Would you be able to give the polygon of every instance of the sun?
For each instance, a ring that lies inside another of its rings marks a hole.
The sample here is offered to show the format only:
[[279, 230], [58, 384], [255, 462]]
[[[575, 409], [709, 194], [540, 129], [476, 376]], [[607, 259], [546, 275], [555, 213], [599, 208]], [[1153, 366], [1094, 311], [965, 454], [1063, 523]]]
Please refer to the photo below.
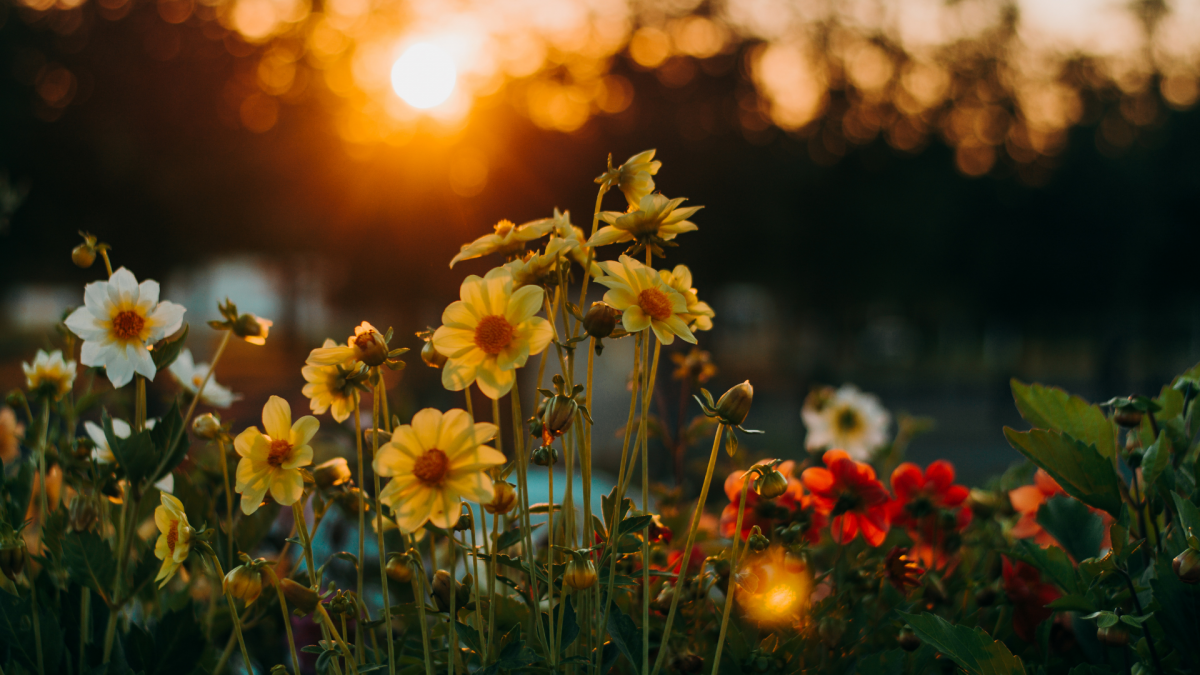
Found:
[[425, 109], [435, 107], [448, 99], [453, 91], [457, 81], [457, 72], [453, 59], [444, 49], [430, 42], [419, 42], [409, 47], [394, 64], [391, 73], [391, 80], [393, 88], [399, 97], [414, 108]]

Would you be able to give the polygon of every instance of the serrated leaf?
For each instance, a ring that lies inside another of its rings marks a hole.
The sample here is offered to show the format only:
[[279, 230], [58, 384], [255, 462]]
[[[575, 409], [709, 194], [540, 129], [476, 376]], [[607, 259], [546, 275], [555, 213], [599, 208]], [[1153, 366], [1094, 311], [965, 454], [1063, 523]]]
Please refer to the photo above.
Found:
[[[9, 655], [15, 664], [19, 664], [31, 673], [38, 673], [36, 642], [31, 619], [30, 596], [14, 597], [0, 594], [0, 645], [7, 645]], [[58, 673], [62, 657], [66, 650], [60, 624], [44, 597], [39, 604], [42, 655], [46, 673]]]
[[1184, 583], [1174, 574], [1170, 556], [1161, 555], [1157, 557], [1155, 575], [1149, 582], [1153, 592], [1153, 597], [1159, 606], [1156, 612], [1158, 619], [1157, 623], [1161, 628], [1168, 641], [1191, 671], [1200, 666], [1200, 652], [1196, 648], [1196, 637], [1200, 632], [1200, 588]]
[[1172, 497], [1185, 534], [1189, 536], [1200, 536], [1200, 511], [1193, 502], [1177, 493], [1172, 492]]
[[1115, 517], [1119, 517], [1122, 504], [1118, 481], [1111, 462], [1100, 455], [1094, 447], [1057, 432], [1037, 429], [1026, 432], [1019, 432], [1006, 426], [1003, 433], [1012, 446], [1053, 477], [1067, 493], [1085, 503], [1108, 512]]
[[[641, 660], [641, 645], [642, 641], [641, 632], [631, 618], [624, 614], [614, 602], [609, 616], [607, 629], [612, 640], [631, 665], [631, 669], [635, 674], [639, 672]], [[634, 649], [638, 650], [635, 658]]]
[[1056, 496], [1043, 503], [1038, 510], [1036, 520], [1076, 561], [1096, 556], [1099, 552], [1104, 532], [1102, 519], [1094, 513], [1083, 503], [1069, 497]]
[[1014, 378], [1010, 382], [1016, 405], [1023, 418], [1036, 428], [1057, 431], [1095, 446], [1098, 453], [1103, 457], [1111, 459], [1116, 453], [1116, 436], [1113, 424], [1099, 407], [1056, 387], [1048, 387], [1038, 384], [1027, 385]]
[[85, 586], [102, 595], [107, 595], [107, 590], [113, 582], [116, 566], [116, 561], [108, 544], [98, 535], [91, 531], [67, 533], [62, 542], [63, 556], [62, 560], [72, 579], [81, 585]]
[[1148, 486], [1153, 484], [1167, 467], [1170, 461], [1171, 453], [1171, 441], [1165, 432], [1160, 432], [1158, 439], [1148, 448], [1144, 454], [1141, 465], [1144, 482]]
[[158, 454], [152, 436], [152, 429], [131, 434], [128, 438], [119, 438], [113, 430], [111, 418], [105, 409], [101, 418], [102, 426], [108, 443], [117, 462], [124, 471], [131, 482], [136, 483], [148, 477], [157, 467]]
[[455, 620], [456, 628], [456, 634], [459, 638], [466, 643], [468, 647], [478, 654], [483, 653], [479, 634], [474, 628]]
[[995, 640], [982, 629], [952, 624], [935, 615], [927, 613], [919, 615], [897, 612], [912, 628], [919, 638], [952, 660], [967, 672], [976, 675], [1024, 675], [1025, 670], [1021, 659], [1013, 655], [1003, 643]]

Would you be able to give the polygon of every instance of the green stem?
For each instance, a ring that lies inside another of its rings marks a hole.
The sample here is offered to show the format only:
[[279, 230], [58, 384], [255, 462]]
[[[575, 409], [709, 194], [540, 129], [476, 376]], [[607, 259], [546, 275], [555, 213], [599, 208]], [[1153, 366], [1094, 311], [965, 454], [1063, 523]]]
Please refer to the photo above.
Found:
[[39, 675], [45, 675], [40, 624], [40, 615], [38, 603], [36, 586], [30, 577], [27, 572], [25, 575], [26, 580], [29, 584], [31, 592], [31, 608], [37, 666]]
[[354, 657], [349, 648], [336, 628], [323, 603], [318, 602], [317, 609], [322, 618], [322, 622], [327, 628], [342, 651], [346, 664], [352, 673], [358, 673]]
[[[458, 585], [456, 577], [456, 555], [457, 551], [454, 539], [454, 528], [452, 524], [447, 530], [447, 537], [449, 541], [449, 558], [448, 570], [450, 577], [450, 595], [448, 613], [447, 646], [448, 651], [447, 666], [447, 675], [454, 675], [456, 658], [458, 651], [458, 645], [456, 613], [456, 604]], [[442, 492], [443, 508], [448, 522], [450, 516], [449, 504], [445, 492]], [[461, 506], [459, 516], [461, 518]]]
[[263, 568], [270, 577], [272, 583], [275, 588], [279, 603], [283, 621], [286, 631], [294, 670], [296, 675], [300, 675], [300, 665], [291, 625], [290, 615], [287, 607], [286, 600], [281, 588], [279, 579], [272, 568], [268, 565]]
[[[649, 493], [650, 489], [648, 463], [648, 444], [647, 423], [661, 347], [661, 343], [655, 336], [655, 348], [652, 366], [645, 374], [642, 395], [642, 402], [638, 441], [641, 447], [642, 487], [642, 514], [649, 514]], [[649, 524], [647, 524], [642, 536], [643, 608], [642, 624], [643, 642], [642, 674], [649, 672], [649, 648], [650, 624], [649, 615], [650, 589], [649, 564], [650, 555], [649, 540]], [[650, 337], [648, 332], [644, 351], [648, 354]], [[681, 582], [677, 582], [677, 588]]]
[[80, 606], [80, 620], [79, 663], [78, 672], [82, 675], [85, 671], [85, 649], [89, 639], [90, 599], [90, 588], [85, 586], [81, 587]]
[[[376, 516], [376, 532], [379, 551], [378, 555], [379, 563], [387, 648], [388, 652], [389, 675], [395, 675], [395, 663], [393, 630], [391, 615], [388, 582], [386, 571], [386, 548], [383, 527], [383, 519], [382, 504], [380, 500], [381, 487], [379, 473], [372, 471], [373, 476]], [[390, 429], [390, 421], [388, 417], [386, 392], [382, 372], [377, 370], [378, 380], [374, 397], [379, 403], [384, 420], [382, 429]], [[378, 455], [378, 435], [373, 433], [372, 452], [373, 461]], [[379, 422], [374, 425], [379, 428]]]
[[[198, 404], [202, 397], [205, 388], [210, 380], [221, 357], [230, 339], [232, 331], [224, 331], [224, 334], [213, 357], [212, 361], [191, 402], [186, 413], [183, 418], [183, 424], [176, 432], [169, 447], [174, 448], [181, 439], [187, 428]], [[155, 474], [157, 476], [165, 465], [170, 453], [163, 460]]]
[[299, 500], [292, 505], [294, 519], [298, 535], [300, 537], [311, 587], [317, 587], [317, 581], [313, 558], [312, 548], [306, 521], [302, 504], [302, 500]]
[[223, 475], [225, 498], [227, 509], [227, 532], [228, 542], [227, 549], [229, 565], [232, 569], [234, 558], [233, 491], [229, 476], [227, 452], [223, 435], [218, 435], [217, 439], [219, 448], [220, 460]]
[[213, 675], [220, 675], [232, 654], [234, 644], [236, 639], [235, 635], [231, 633], [226, 645], [213, 671]]
[[528, 485], [527, 469], [528, 457], [526, 451], [525, 433], [521, 432], [523, 428], [518, 384], [515, 379], [510, 395], [514, 440], [521, 506], [522, 527], [525, 540], [524, 545], [529, 572], [532, 607], [531, 618], [533, 625], [532, 632], [537, 635], [545, 651], [549, 654], [548, 643], [537, 614], [540, 601], [529, 514]]
[[[233, 626], [245, 664], [248, 673], [253, 674], [253, 666], [247, 650], [242, 632], [241, 623], [233, 596], [226, 590], [224, 594], [229, 605]], [[210, 552], [210, 557], [216, 571], [217, 584], [223, 585], [224, 573], [219, 560], [214, 552]]]
[[[424, 586], [426, 579], [424, 570], [420, 569], [419, 573], [413, 573], [411, 580], [412, 590], [417, 607], [419, 622], [419, 631], [421, 635], [426, 675], [434, 675], [434, 671], [428, 626], [426, 617], [425, 604], [426, 595]], [[409, 545], [410, 557], [420, 561], [420, 555], [416, 547], [415, 536], [413, 536]]]
[[734, 602], [738, 565], [739, 545], [741, 541], [741, 533], [748, 490], [751, 480], [751, 473], [747, 471], [743, 477], [744, 484], [741, 493], [735, 529], [733, 535], [730, 575], [728, 582], [725, 605], [715, 654], [711, 672], [716, 675], [718, 671], [729, 619]]
[[[359, 392], [355, 391], [353, 396], [354, 406], [352, 414], [354, 419], [358, 473], [357, 478], [360, 489], [358, 493], [359, 501], [357, 505], [358, 517], [358, 554], [356, 568], [356, 588], [359, 597], [363, 597], [365, 554], [366, 523], [365, 518], [366, 500], [361, 487], [365, 487], [364, 475], [363, 440], [360, 409], [361, 405], [361, 397]], [[357, 631], [356, 638], [356, 659], [358, 663], [365, 663], [363, 638], [362, 631]], [[377, 438], [373, 431], [372, 438]], [[384, 559], [381, 551], [380, 560]], [[386, 587], [386, 577], [383, 581]]]
[[[555, 503], [554, 480], [554, 462], [547, 466], [548, 480], [548, 497], [547, 526], [548, 538], [547, 549], [548, 605], [551, 619], [553, 619], [554, 607], [554, 566], [555, 560], [554, 537], [554, 521]], [[557, 653], [554, 627], [551, 621], [548, 639], [550, 649], [549, 660], [552, 671], [557, 661]]]

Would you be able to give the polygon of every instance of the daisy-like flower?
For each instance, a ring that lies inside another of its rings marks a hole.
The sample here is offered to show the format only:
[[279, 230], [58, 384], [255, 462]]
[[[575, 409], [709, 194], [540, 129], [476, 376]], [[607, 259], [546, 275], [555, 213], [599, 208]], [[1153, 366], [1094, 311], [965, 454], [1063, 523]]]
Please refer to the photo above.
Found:
[[511, 272], [504, 268], [494, 268], [483, 278], [472, 275], [465, 279], [460, 288], [461, 300], [450, 304], [443, 313], [443, 325], [436, 330], [432, 338], [435, 349], [449, 359], [442, 369], [442, 385], [451, 391], [460, 391], [476, 381], [482, 393], [496, 400], [510, 391], [515, 380], [515, 369], [524, 365], [530, 355], [536, 355], [546, 348], [553, 336], [553, 329], [547, 320], [535, 315], [544, 302], [544, 290], [537, 286], [526, 286], [515, 290]]
[[883, 408], [876, 396], [860, 392], [855, 386], [847, 384], [834, 391], [828, 388], [815, 389], [807, 398], [801, 414], [808, 432], [805, 446], [810, 450], [819, 450], [825, 448], [842, 448], [853, 458], [862, 461], [869, 459], [871, 453], [888, 441], [887, 430], [891, 420], [890, 414]]
[[494, 232], [480, 237], [469, 244], [463, 245], [460, 251], [450, 262], [450, 268], [459, 262], [495, 253], [510, 257], [522, 252], [527, 242], [541, 238], [554, 230], [556, 223], [554, 218], [544, 218], [519, 225], [516, 225], [508, 220], [502, 220], [494, 226]]
[[714, 310], [705, 302], [699, 300], [696, 289], [692, 286], [693, 278], [689, 268], [684, 265], [677, 265], [672, 271], [660, 270], [659, 273], [665, 283], [684, 297], [687, 307], [687, 311], [684, 318], [690, 328], [694, 331], [706, 331], [712, 329], [712, 319], [715, 315]]
[[61, 350], [56, 350], [50, 354], [43, 350], [38, 350], [32, 364], [22, 363], [28, 390], [32, 392], [43, 393], [58, 400], [72, 389], [76, 374], [77, 364], [72, 360], [65, 360]]
[[250, 427], [237, 436], [234, 443], [236, 451], [241, 456], [236, 473], [236, 491], [242, 494], [241, 509], [247, 515], [254, 513], [259, 507], [268, 491], [280, 505], [289, 506], [300, 500], [303, 494], [303, 478], [300, 469], [312, 463], [313, 451], [309, 443], [319, 428], [319, 421], [313, 416], [305, 416], [292, 423], [290, 405], [279, 396], [271, 396], [264, 408], [262, 419], [266, 435], [256, 427]]
[[452, 528], [459, 519], [462, 501], [486, 503], [493, 498], [493, 483], [485, 472], [491, 467], [501, 465], [506, 461], [503, 454], [484, 444], [496, 435], [498, 428], [490, 423], [474, 423], [470, 415], [461, 409], [453, 409], [443, 413], [434, 409], [423, 409], [414, 415], [411, 425], [401, 425], [394, 430], [391, 440], [380, 449], [373, 463], [373, 468], [379, 475], [392, 478], [380, 493], [380, 500], [394, 510], [396, 524], [405, 532], [414, 532], [427, 521], [444, 529]]
[[175, 497], [164, 492], [161, 496], [161, 505], [155, 508], [155, 522], [160, 534], [155, 546], [155, 556], [164, 561], [155, 580], [161, 588], [171, 579], [189, 554], [194, 531], [189, 523], [182, 503]]
[[150, 279], [139, 283], [131, 272], [122, 266], [106, 281], [92, 282], [85, 287], [85, 306], [75, 310], [65, 321], [68, 328], [82, 339], [81, 360], [85, 366], [104, 367], [113, 386], [119, 388], [130, 382], [135, 372], [152, 381], [157, 370], [147, 346], [177, 331], [181, 326], [185, 308], [175, 303], [159, 301], [159, 283]]
[[830, 450], [823, 455], [824, 467], [811, 467], [803, 471], [801, 478], [803, 484], [812, 493], [817, 510], [832, 518], [831, 533], [835, 542], [842, 544], [852, 541], [861, 529], [865, 540], [872, 546], [880, 546], [889, 530], [888, 510], [889, 494], [869, 464], [855, 461], [844, 450]]
[[[185, 391], [195, 396], [210, 368], [210, 363], [195, 363], [190, 349], [184, 348], [173, 363], [169, 367], [169, 371]], [[241, 395], [218, 383], [214, 376], [205, 384], [201, 401], [208, 405], [219, 408], [227, 408], [235, 401], [240, 399]]]
[[[330, 410], [334, 420], [340, 423], [349, 418], [354, 406], [353, 392], [354, 387], [348, 385], [345, 377], [346, 371], [353, 369], [355, 361], [352, 357], [340, 364], [334, 365], [307, 365], [302, 368], [302, 374], [307, 383], [302, 390], [303, 395], [310, 399], [310, 409], [316, 416]], [[332, 339], [326, 339], [322, 349], [313, 351], [341, 349]]]
[[684, 296], [669, 286], [660, 275], [651, 268], [626, 255], [621, 255], [618, 261], [607, 261], [601, 264], [607, 274], [595, 281], [609, 288], [603, 301], [622, 313], [622, 325], [628, 333], [635, 333], [650, 327], [663, 345], [672, 344], [676, 335], [688, 342], [695, 343], [696, 339], [687, 324], [687, 303]]
[[637, 204], [638, 208], [625, 213], [617, 212], [602, 212], [599, 217], [608, 224], [596, 232], [587, 243], [593, 247], [622, 242], [659, 243], [672, 240], [681, 233], [697, 230], [698, 226], [687, 220], [703, 206], [678, 208], [687, 199], [683, 198], [669, 199], [658, 192], [642, 197]]
[[[93, 445], [91, 456], [93, 460], [100, 464], [116, 464], [117, 460], [110, 446], [102, 427], [90, 421], [84, 421], [85, 430]], [[113, 432], [118, 439], [127, 439], [132, 433], [131, 425], [124, 420], [117, 418], [112, 419]], [[154, 484], [163, 493], [173, 493], [174, 482], [172, 473], [167, 475]], [[158, 420], [149, 418], [146, 422], [146, 429], [153, 429]]]
[[603, 273], [595, 263], [591, 249], [587, 244], [583, 230], [570, 222], [569, 212], [559, 212], [556, 207], [553, 218], [554, 226], [551, 235], [551, 243], [557, 238], [565, 242], [563, 254], [582, 268], [587, 268], [593, 277], [598, 276]]
[[369, 322], [363, 321], [355, 330], [354, 335], [349, 337], [345, 346], [338, 345], [327, 339], [323, 347], [312, 350], [306, 361], [309, 365], [321, 365], [326, 366], [347, 365], [348, 362], [361, 361], [370, 365], [379, 365], [387, 355], [387, 346], [379, 332]]
[[637, 154], [631, 157], [624, 163], [616, 168], [611, 167], [611, 155], [609, 169], [603, 174], [595, 179], [596, 184], [607, 182], [618, 187], [624, 194], [631, 207], [637, 205], [641, 199], [654, 191], [655, 185], [652, 176], [656, 175], [661, 167], [662, 162], [653, 159], [657, 150], [651, 149]]

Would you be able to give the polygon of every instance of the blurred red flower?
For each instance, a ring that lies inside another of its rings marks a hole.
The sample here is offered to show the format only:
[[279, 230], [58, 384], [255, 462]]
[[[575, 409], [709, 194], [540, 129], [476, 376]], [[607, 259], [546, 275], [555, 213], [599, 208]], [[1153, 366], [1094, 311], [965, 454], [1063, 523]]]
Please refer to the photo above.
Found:
[[1004, 589], [1014, 608], [1013, 625], [1015, 633], [1024, 640], [1032, 643], [1035, 639], [1035, 631], [1038, 625], [1054, 613], [1044, 606], [1063, 595], [1054, 585], [1042, 581], [1039, 569], [1019, 560], [1014, 564], [1007, 556], [1003, 556], [1003, 579]]
[[802, 473], [802, 483], [811, 492], [817, 511], [832, 517], [832, 533], [835, 543], [846, 543], [854, 539], [860, 530], [868, 543], [873, 546], [880, 546], [890, 527], [888, 510], [889, 494], [883, 484], [877, 479], [874, 469], [868, 464], [855, 461], [844, 451], [835, 449], [826, 452], [822, 457], [825, 467], [810, 467]]
[[[819, 542], [821, 529], [826, 525], [826, 519], [815, 510], [812, 496], [806, 494], [802, 483], [794, 477], [794, 461], [780, 463], [777, 469], [788, 478], [788, 491], [773, 500], [762, 499], [754, 489], [752, 484], [747, 494], [741, 533], [743, 541], [747, 539], [751, 530], [757, 525], [765, 534], [771, 533], [775, 524], [787, 522], [800, 522], [805, 525], [803, 537], [813, 544]], [[727, 477], [724, 486], [725, 492], [730, 502], [723, 510], [720, 519], [720, 533], [723, 537], [732, 538], [736, 523], [745, 471], [735, 471]], [[766, 464], [767, 459], [758, 464]]]
[[[1049, 474], [1039, 468], [1034, 475], [1034, 484], [1015, 488], [1009, 492], [1010, 501], [1015, 511], [1020, 514], [1020, 518], [1010, 531], [1011, 536], [1021, 539], [1031, 538], [1042, 547], [1059, 544], [1054, 537], [1044, 530], [1037, 520], [1037, 514], [1042, 504], [1056, 496], [1066, 496], [1066, 492], [1061, 487]], [[1113, 521], [1112, 516], [1106, 512], [1091, 507], [1092, 512], [1100, 516], [1103, 523], [1103, 536], [1100, 549], [1112, 548], [1109, 527]]]
[[968, 487], [953, 484], [956, 472], [949, 462], [939, 460], [932, 463], [923, 471], [916, 464], [905, 462], [896, 468], [890, 478], [896, 497], [889, 505], [891, 524], [904, 527], [914, 542], [914, 555], [928, 568], [941, 570], [956, 562], [955, 554], [961, 543], [959, 535], [972, 521], [972, 511], [963, 505], [969, 494]]

